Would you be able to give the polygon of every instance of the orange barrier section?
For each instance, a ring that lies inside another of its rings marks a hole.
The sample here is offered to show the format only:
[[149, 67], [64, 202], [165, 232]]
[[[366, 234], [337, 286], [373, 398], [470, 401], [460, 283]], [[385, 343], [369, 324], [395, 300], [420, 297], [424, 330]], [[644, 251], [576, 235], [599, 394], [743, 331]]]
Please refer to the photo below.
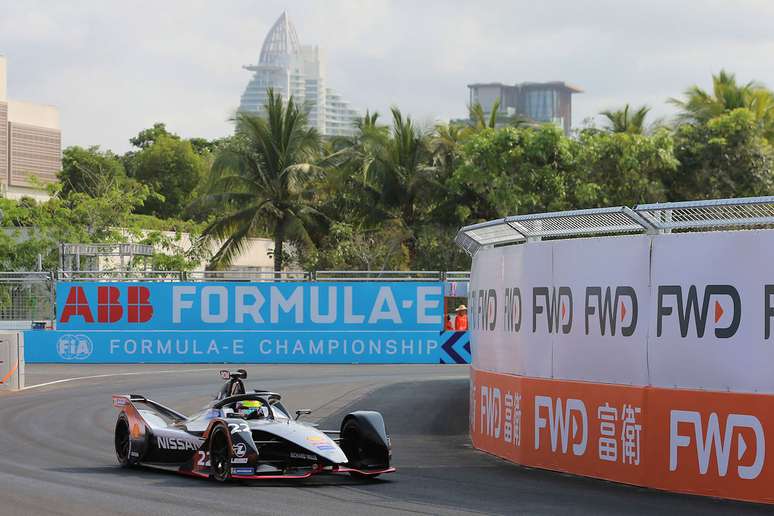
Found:
[[671, 491], [774, 504], [774, 467], [766, 459], [766, 429], [774, 428], [774, 395], [767, 395], [642, 387], [523, 377], [471, 369], [471, 436], [475, 447], [520, 464]]

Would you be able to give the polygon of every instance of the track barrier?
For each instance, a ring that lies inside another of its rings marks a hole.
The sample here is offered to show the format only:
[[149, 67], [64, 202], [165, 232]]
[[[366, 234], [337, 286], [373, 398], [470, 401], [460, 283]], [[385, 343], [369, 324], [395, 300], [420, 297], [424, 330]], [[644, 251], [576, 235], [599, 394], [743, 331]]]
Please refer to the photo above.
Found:
[[[712, 215], [709, 208], [678, 206], [672, 211], [649, 205], [644, 216], [632, 209], [627, 220], [609, 219], [610, 212], [618, 217], [622, 211], [606, 211], [601, 220], [588, 212], [514, 221], [504, 230], [476, 227], [457, 238], [473, 255], [469, 300], [473, 361], [471, 371], [470, 430], [474, 447], [521, 464], [664, 490], [774, 504], [771, 486], [774, 481], [774, 306], [774, 231], [761, 228], [774, 222], [774, 198], [733, 209], [729, 201], [719, 205], [733, 217], [734, 226], [746, 226], [745, 217], [752, 217], [754, 230], [694, 232], [700, 224], [680, 210]], [[690, 232], [649, 231], [645, 226], [651, 216], [677, 230]], [[718, 215], [704, 229], [727, 227]], [[636, 235], [609, 236], [616, 227]], [[588, 234], [606, 235], [594, 238], [576, 238]]]
[[176, 282], [163, 281], [141, 282], [86, 281], [58, 282], [56, 286], [56, 331], [27, 331], [26, 360], [31, 363], [441, 363], [469, 363], [471, 353], [467, 332], [443, 331], [444, 309], [444, 283], [440, 281], [402, 281], [246, 282]]
[[0, 390], [19, 390], [24, 388], [25, 371], [24, 348], [24, 334], [21, 332], [10, 332], [8, 333], [0, 333]]

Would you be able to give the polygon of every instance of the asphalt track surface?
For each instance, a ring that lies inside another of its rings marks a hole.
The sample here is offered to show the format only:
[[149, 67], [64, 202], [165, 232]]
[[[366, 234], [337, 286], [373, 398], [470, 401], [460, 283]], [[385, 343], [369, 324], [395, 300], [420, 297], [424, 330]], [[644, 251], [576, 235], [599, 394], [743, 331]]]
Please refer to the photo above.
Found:
[[463, 366], [249, 366], [249, 386], [266, 388], [284, 393], [289, 408], [314, 408], [311, 418], [327, 428], [337, 428], [342, 416], [353, 408], [381, 410], [393, 441], [394, 463], [400, 470], [377, 481], [365, 482], [345, 477], [319, 476], [302, 482], [221, 484], [145, 468], [122, 470], [116, 463], [111, 438], [116, 412], [111, 406], [111, 393], [140, 393], [190, 414], [204, 405], [220, 385], [217, 366], [33, 366], [27, 368], [27, 385], [75, 377], [100, 376], [56, 383], [0, 396], [0, 515], [58, 514], [67, 515], [128, 514], [166, 515], [243, 514], [562, 514], [769, 514], [768, 507], [665, 493], [515, 466], [470, 448], [467, 436], [467, 368]]

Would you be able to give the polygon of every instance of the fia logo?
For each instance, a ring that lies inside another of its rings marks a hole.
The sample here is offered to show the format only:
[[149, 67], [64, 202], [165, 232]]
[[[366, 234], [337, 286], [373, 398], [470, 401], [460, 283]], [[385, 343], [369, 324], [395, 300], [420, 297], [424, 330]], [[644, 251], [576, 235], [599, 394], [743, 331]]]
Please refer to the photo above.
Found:
[[93, 344], [90, 338], [83, 334], [73, 335], [67, 334], [60, 337], [57, 343], [57, 352], [60, 357], [65, 360], [84, 360], [91, 356], [93, 349]]

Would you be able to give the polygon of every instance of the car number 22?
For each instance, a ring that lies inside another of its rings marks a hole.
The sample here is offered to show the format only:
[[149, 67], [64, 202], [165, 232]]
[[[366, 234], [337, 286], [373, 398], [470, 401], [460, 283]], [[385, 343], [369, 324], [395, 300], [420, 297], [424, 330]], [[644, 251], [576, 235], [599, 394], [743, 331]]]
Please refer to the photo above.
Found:
[[197, 459], [195, 464], [201, 468], [202, 468], [211, 466], [211, 462], [209, 456], [209, 452], [201, 451], [197, 451], [196, 454]]
[[243, 432], [248, 432], [250, 429], [247, 423], [230, 423], [228, 424], [230, 431], [231, 434], [235, 434]]

